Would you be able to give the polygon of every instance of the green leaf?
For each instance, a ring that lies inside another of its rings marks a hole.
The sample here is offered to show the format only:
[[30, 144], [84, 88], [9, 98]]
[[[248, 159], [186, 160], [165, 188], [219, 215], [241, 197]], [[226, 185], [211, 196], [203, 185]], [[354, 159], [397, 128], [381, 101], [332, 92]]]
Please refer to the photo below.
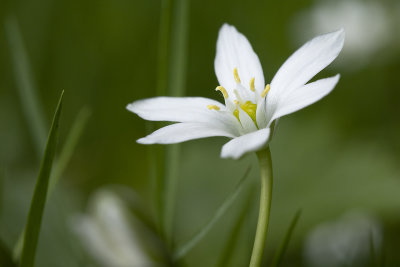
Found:
[[8, 248], [3, 242], [4, 241], [0, 240], [0, 266], [9, 267], [17, 267], [17, 266], [13, 261], [12, 257], [11, 252]]
[[42, 154], [42, 150], [45, 143], [46, 133], [46, 126], [44, 117], [40, 105], [32, 77], [27, 52], [24, 46], [22, 35], [19, 26], [15, 17], [8, 17], [5, 22], [6, 35], [8, 42], [11, 54], [16, 83], [23, 112], [29, 127], [35, 146], [38, 157]]
[[212, 228], [217, 221], [223, 216], [228, 209], [234, 202], [234, 201], [238, 196], [242, 189], [243, 189], [244, 183], [251, 169], [249, 166], [245, 173], [236, 186], [234, 190], [224, 201], [207, 223], [189, 240], [178, 249], [176, 251], [174, 254], [174, 260], [178, 260], [185, 256], [189, 251], [197, 245]]
[[274, 256], [274, 257], [270, 266], [273, 267], [279, 266], [287, 249], [290, 240], [293, 232], [301, 214], [301, 210], [298, 210], [293, 218], [285, 235], [283, 240]]
[[32, 199], [24, 233], [24, 238], [20, 262], [20, 267], [30, 267], [34, 265], [36, 251], [41, 225], [42, 218], [48, 191], [48, 187], [51, 170], [57, 144], [59, 121], [62, 107], [63, 93], [65, 92], [62, 92], [56, 109], [50, 130], [46, 146], [42, 160], [40, 169]]

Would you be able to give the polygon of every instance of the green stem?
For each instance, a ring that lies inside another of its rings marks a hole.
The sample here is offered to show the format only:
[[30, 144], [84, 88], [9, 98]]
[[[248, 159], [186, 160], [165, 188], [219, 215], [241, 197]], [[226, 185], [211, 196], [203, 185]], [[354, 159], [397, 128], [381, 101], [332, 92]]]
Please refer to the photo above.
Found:
[[271, 203], [273, 178], [272, 171], [272, 164], [271, 155], [269, 147], [256, 153], [259, 159], [261, 182], [261, 186], [260, 203], [259, 214], [256, 233], [252, 254], [250, 263], [249, 267], [257, 267], [261, 266], [263, 252], [267, 235], [269, 219]]

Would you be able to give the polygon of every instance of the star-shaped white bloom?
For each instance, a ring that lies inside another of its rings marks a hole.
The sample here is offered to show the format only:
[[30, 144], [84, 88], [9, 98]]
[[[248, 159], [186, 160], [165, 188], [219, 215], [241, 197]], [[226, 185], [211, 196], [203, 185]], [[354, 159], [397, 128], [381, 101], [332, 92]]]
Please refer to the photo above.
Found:
[[259, 59], [246, 37], [237, 31], [235, 27], [224, 24], [219, 32], [216, 55], [214, 65], [217, 78], [220, 84], [216, 89], [222, 93], [226, 105], [211, 99], [199, 97], [158, 97], [136, 101], [128, 105], [127, 109], [147, 120], [178, 122], [174, 124], [164, 127], [137, 141], [143, 144], [166, 144], [177, 143], [199, 138], [215, 136], [223, 136], [233, 138], [222, 147], [221, 157], [226, 158], [230, 157], [236, 159], [249, 152], [257, 151], [267, 146], [274, 128], [274, 122], [281, 117], [299, 110], [319, 100], [332, 91], [339, 79], [339, 75], [305, 84], [334, 60], [341, 51], [344, 41], [344, 29], [335, 32], [319, 36], [308, 42], [299, 49], [283, 64], [269, 84], [265, 85], [263, 72]]

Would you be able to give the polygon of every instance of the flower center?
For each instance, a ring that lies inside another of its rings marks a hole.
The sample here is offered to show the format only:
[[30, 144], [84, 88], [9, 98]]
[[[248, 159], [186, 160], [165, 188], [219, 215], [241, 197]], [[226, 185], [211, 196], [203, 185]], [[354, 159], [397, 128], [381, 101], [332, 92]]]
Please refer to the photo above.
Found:
[[[243, 110], [252, 120], [258, 129], [257, 121], [256, 123], [256, 118], [257, 104], [249, 100], [246, 101], [246, 98], [243, 99], [240, 90], [246, 90], [241, 84], [241, 80], [238, 73], [238, 69], [235, 67], [233, 71], [233, 74], [237, 87], [233, 92], [237, 99], [232, 102], [228, 100], [229, 96], [227, 91], [224, 87], [220, 86], [217, 87], [216, 90], [221, 92], [225, 100], [225, 104], [228, 110], [234, 113], [233, 114], [238, 120], [240, 123], [239, 108]], [[270, 86], [268, 83], [258, 97], [256, 94], [256, 103], [260, 98], [264, 98], [270, 90]], [[257, 94], [255, 87], [255, 77], [250, 79], [249, 88], [252, 92], [252, 93]], [[217, 106], [213, 105], [207, 105], [207, 109], [219, 111], [221, 109]]]
[[[243, 104], [239, 104], [241, 109], [247, 113], [253, 121], [257, 127], [256, 116], [257, 104], [252, 103], [251, 101], [248, 101]], [[237, 109], [235, 109], [233, 113], [238, 120], [240, 121], [239, 116], [239, 110]]]

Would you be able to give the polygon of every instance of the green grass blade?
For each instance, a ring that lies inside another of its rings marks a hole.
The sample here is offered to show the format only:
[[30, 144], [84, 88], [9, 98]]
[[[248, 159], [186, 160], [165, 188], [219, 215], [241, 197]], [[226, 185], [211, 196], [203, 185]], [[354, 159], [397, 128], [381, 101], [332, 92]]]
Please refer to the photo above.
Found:
[[[189, 0], [174, 0], [172, 9], [174, 16], [173, 16], [171, 32], [171, 43], [168, 79], [168, 96], [184, 96], [186, 80], [187, 52], [187, 33], [189, 25], [188, 20]], [[180, 152], [180, 144], [175, 144], [167, 147], [166, 149], [165, 182], [166, 182], [164, 208], [164, 229], [168, 243], [172, 247], [173, 227], [173, 222], [175, 202], [176, 192], [179, 176]]]
[[[83, 108], [79, 113], [73, 124], [72, 129], [69, 133], [66, 140], [65, 145], [64, 145], [59, 158], [55, 161], [53, 171], [50, 177], [49, 186], [47, 196], [49, 196], [54, 189], [55, 186], [71, 157], [79, 139], [83, 132], [85, 126], [90, 115], [90, 111], [86, 108]], [[16, 244], [13, 251], [13, 259], [19, 259], [22, 249], [24, 238], [25, 228], [20, 235]]]
[[168, 94], [171, 96], [183, 96], [185, 92], [186, 77], [187, 63], [187, 55], [189, 20], [188, 21], [189, 11], [189, 0], [175, 0], [173, 7], [174, 20], [172, 21], [171, 38], [171, 54], [169, 67], [168, 88]]
[[161, 7], [160, 26], [159, 30], [158, 47], [158, 52], [157, 75], [157, 81], [156, 92], [158, 96], [167, 94], [168, 78], [168, 66], [170, 42], [171, 17], [172, 0], [162, 0]]
[[285, 235], [283, 240], [274, 256], [274, 257], [270, 266], [273, 267], [278, 267], [281, 262], [286, 251], [292, 235], [296, 225], [299, 219], [301, 214], [301, 210], [298, 210], [293, 218]]
[[83, 108], [78, 114], [74, 122], [70, 131], [69, 132], [64, 145], [57, 160], [55, 162], [52, 174], [51, 175], [48, 192], [51, 193], [71, 158], [79, 140], [81, 136], [86, 125], [90, 115], [90, 112], [88, 108]]
[[182, 258], [193, 248], [199, 243], [210, 230], [214, 225], [225, 213], [234, 202], [234, 201], [238, 196], [244, 186], [244, 182], [249, 174], [251, 168], [249, 167], [240, 181], [239, 181], [234, 190], [225, 200], [206, 224], [189, 240], [178, 249], [176, 251], [174, 254], [174, 260], [178, 260]]
[[24, 233], [24, 239], [20, 262], [20, 267], [30, 267], [34, 265], [36, 251], [41, 225], [42, 218], [47, 194], [50, 175], [57, 144], [59, 122], [62, 106], [63, 92], [62, 92], [56, 109], [50, 130], [46, 146], [42, 160], [35, 188], [33, 195]]
[[[157, 73], [156, 96], [167, 96], [168, 78], [169, 59], [170, 39], [170, 35], [172, 11], [172, 0], [162, 0], [161, 3], [160, 17], [157, 58], [158, 56], [157, 69]], [[155, 189], [155, 198], [156, 214], [160, 233], [165, 239], [165, 229], [164, 225], [165, 215], [164, 205], [165, 199], [165, 176], [164, 171], [165, 165], [165, 151], [164, 147], [156, 147], [150, 146], [149, 151], [150, 173], [152, 182]], [[148, 133], [154, 131], [152, 125], [147, 125]], [[156, 124], [161, 127], [161, 122]]]
[[46, 134], [46, 126], [44, 117], [37, 96], [29, 65], [29, 62], [26, 50], [24, 46], [22, 35], [16, 19], [13, 17], [8, 17], [5, 22], [6, 34], [10, 49], [15, 76], [16, 83], [24, 115], [28, 124], [35, 146], [36, 151], [39, 156], [41, 155], [45, 144]]
[[222, 253], [219, 261], [217, 265], [221, 267], [232, 266], [232, 260], [234, 252], [239, 240], [241, 230], [245, 221], [248, 216], [248, 212], [250, 208], [256, 194], [254, 194], [254, 190], [251, 190], [248, 195], [245, 202], [243, 204], [237, 220], [232, 229], [225, 247]]

